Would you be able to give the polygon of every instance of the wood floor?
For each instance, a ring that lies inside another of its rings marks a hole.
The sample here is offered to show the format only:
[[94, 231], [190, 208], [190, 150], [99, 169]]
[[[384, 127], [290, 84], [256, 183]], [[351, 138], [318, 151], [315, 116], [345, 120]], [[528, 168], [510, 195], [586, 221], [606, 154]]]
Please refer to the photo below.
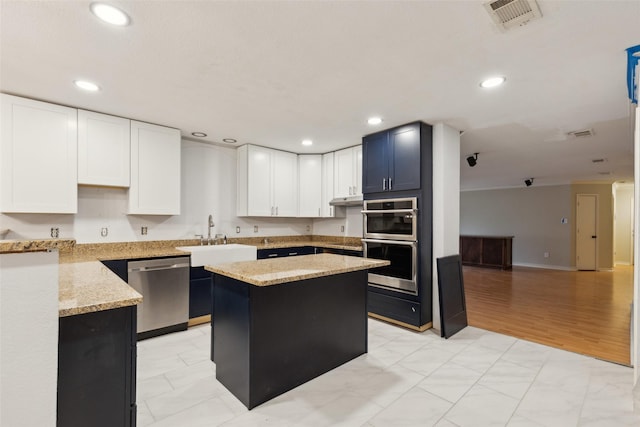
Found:
[[516, 267], [511, 271], [505, 271], [475, 267], [463, 267], [468, 321], [470, 325], [496, 332], [626, 365], [630, 365], [630, 318], [633, 295], [633, 267], [616, 267], [614, 272], [595, 272], [585, 271], [575, 272]]

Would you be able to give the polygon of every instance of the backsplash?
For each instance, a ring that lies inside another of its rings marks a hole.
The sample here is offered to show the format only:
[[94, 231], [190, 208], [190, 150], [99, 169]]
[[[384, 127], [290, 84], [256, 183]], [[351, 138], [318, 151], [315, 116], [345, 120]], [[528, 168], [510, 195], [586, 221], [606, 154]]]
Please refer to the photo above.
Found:
[[[231, 238], [245, 237], [322, 235], [362, 237], [362, 219], [359, 207], [347, 208], [346, 218], [324, 219], [292, 218], [244, 218], [236, 216], [236, 149], [186, 141], [182, 141], [181, 215], [172, 216], [160, 215], [127, 215], [128, 204], [127, 190], [122, 188], [80, 186], [78, 190], [78, 214], [0, 214], [0, 229], [9, 229], [3, 239], [45, 239], [51, 237], [51, 228], [57, 228], [59, 239], [74, 239], [79, 243], [99, 243], [185, 239], [192, 239], [197, 234], [207, 235], [207, 217], [212, 213], [215, 226], [211, 231], [212, 235], [223, 234]], [[146, 227], [146, 234], [142, 234], [142, 227]], [[237, 226], [241, 232], [236, 233]]]

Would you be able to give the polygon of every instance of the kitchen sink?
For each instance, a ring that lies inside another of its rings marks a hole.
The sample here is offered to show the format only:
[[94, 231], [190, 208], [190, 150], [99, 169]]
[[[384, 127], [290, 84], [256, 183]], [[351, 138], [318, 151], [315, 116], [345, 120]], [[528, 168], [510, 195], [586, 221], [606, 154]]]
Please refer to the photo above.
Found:
[[177, 247], [177, 249], [191, 253], [191, 266], [195, 267], [199, 266], [212, 265], [234, 262], [256, 260], [257, 252], [256, 246], [240, 244], [225, 244], [221, 245], [209, 245], [187, 246]]

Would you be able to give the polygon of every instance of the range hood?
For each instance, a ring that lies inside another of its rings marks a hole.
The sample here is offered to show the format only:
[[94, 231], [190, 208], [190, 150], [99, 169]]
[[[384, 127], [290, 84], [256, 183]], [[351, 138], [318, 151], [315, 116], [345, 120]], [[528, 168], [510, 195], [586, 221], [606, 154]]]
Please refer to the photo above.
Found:
[[361, 194], [357, 196], [341, 197], [332, 199], [329, 203], [332, 206], [363, 206], [363, 198]]

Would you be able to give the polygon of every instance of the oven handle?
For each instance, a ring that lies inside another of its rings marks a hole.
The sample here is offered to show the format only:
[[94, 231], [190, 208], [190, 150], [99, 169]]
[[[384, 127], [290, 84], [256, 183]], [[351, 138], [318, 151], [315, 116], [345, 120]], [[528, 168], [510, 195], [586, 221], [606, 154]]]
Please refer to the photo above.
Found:
[[417, 241], [402, 241], [390, 240], [372, 239], [368, 239], [364, 238], [363, 237], [362, 242], [371, 243], [387, 243], [403, 245], [412, 246], [414, 247], [417, 246]]
[[361, 212], [362, 214], [383, 213], [415, 213], [419, 210], [415, 209], [394, 209], [390, 210], [362, 210]]

